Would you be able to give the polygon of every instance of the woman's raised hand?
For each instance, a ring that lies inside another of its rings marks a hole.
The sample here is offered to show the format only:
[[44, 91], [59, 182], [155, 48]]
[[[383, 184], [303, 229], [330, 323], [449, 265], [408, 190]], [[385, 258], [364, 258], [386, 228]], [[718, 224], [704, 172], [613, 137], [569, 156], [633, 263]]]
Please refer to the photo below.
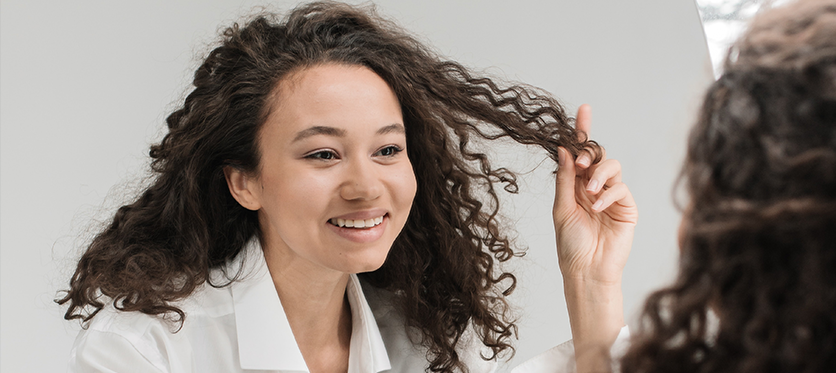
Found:
[[[555, 202], [553, 212], [560, 268], [563, 276], [601, 283], [620, 283], [621, 275], [629, 253], [638, 216], [636, 204], [628, 188], [621, 180], [621, 164], [616, 160], [606, 158], [592, 166], [589, 154], [583, 153], [573, 162], [571, 154], [565, 149], [560, 148]], [[578, 110], [576, 126], [580, 136], [589, 136], [591, 124], [591, 107], [583, 104]]]
[[[575, 160], [566, 149], [560, 148], [555, 201], [553, 212], [559, 262], [564, 281], [564, 289], [574, 342], [577, 372], [609, 371], [609, 350], [624, 323], [621, 277], [631, 246], [638, 215], [636, 204], [628, 188], [621, 180], [621, 167], [618, 161], [605, 159], [593, 165], [589, 154], [583, 153]], [[583, 104], [578, 111], [576, 128], [581, 136], [589, 136], [591, 123], [591, 108]]]

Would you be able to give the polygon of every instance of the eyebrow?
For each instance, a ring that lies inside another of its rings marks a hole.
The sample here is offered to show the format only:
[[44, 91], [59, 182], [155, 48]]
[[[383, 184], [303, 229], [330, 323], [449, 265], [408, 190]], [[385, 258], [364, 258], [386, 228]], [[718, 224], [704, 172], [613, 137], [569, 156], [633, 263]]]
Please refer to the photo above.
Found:
[[[346, 131], [342, 129], [325, 126], [313, 126], [297, 133], [292, 142], [296, 142], [312, 136], [321, 135], [336, 137], [346, 137]], [[381, 135], [391, 133], [405, 133], [405, 129], [403, 125], [398, 123], [394, 123], [383, 127], [376, 131], [376, 134]]]
[[405, 129], [403, 125], [398, 123], [394, 123], [389, 125], [388, 125], [379, 129], [376, 133], [379, 135], [387, 134], [392, 133], [405, 133]]
[[345, 130], [340, 129], [332, 127], [322, 126], [314, 126], [298, 132], [292, 142], [296, 142], [306, 138], [311, 137], [317, 135], [323, 135], [337, 137], [344, 137], [346, 134]]

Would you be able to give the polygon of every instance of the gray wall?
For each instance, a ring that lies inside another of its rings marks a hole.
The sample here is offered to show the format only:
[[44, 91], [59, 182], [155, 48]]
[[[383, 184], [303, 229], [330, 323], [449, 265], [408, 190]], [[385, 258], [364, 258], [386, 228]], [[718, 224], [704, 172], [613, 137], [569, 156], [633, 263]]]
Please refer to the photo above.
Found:
[[[260, 2], [243, 0], [239, 6], [227, 1], [48, 1], [4, 0], [0, 5], [0, 196], [0, 332], [0, 372], [63, 371], [78, 324], [62, 321], [62, 310], [51, 302], [57, 290], [65, 287], [81, 246], [145, 176], [147, 146], [161, 137], [164, 117], [187, 92], [190, 73], [220, 27], [248, 12]], [[533, 84], [554, 93], [572, 110], [583, 103], [593, 104], [593, 137], [606, 146], [609, 156], [623, 161], [625, 179], [638, 201], [641, 215], [632, 255], [623, 276], [627, 317], [633, 317], [647, 292], [671, 279], [676, 261], [675, 232], [679, 217], [671, 202], [671, 187], [681, 161], [685, 137], [701, 92], [711, 79], [710, 64], [695, 5], [690, 0], [562, 1], [414, 1], [380, 0], [379, 9], [453, 59], [496, 76]], [[552, 164], [539, 154], [532, 157], [521, 151], [501, 155], [522, 170], [535, 169], [524, 177], [522, 194], [508, 198], [506, 214], [518, 226], [519, 243], [528, 247], [528, 255], [514, 264], [521, 285], [513, 297], [520, 319], [517, 363], [571, 337], [557, 268], [550, 214], [553, 193]], [[277, 1], [272, 6], [281, 10], [291, 7], [293, 2]]]

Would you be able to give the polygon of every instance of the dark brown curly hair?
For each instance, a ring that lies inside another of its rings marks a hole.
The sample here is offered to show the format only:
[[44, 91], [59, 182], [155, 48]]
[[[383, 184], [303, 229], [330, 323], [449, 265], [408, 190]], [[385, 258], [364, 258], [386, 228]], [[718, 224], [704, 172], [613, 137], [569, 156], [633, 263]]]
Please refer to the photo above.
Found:
[[622, 372], [832, 372], [836, 367], [836, 0], [807, 0], [757, 16], [747, 32], [731, 50], [723, 75], [707, 92], [697, 124], [691, 132], [683, 176], [690, 199], [680, 232], [681, 255], [678, 277], [673, 285], [652, 294], [646, 302], [640, 331], [622, 362]]
[[229, 192], [222, 169], [231, 165], [248, 172], [256, 170], [260, 160], [256, 139], [268, 109], [267, 104], [279, 81], [293, 71], [324, 63], [362, 65], [374, 71], [390, 85], [399, 100], [403, 112], [409, 156], [419, 185], [408, 220], [381, 269], [360, 275], [371, 285], [392, 291], [409, 327], [417, 328], [428, 351], [429, 372], [467, 371], [454, 349], [467, 328], [473, 327], [494, 359], [500, 352], [513, 351], [510, 340], [517, 330], [505, 299], [515, 287], [516, 278], [496, 265], [513, 257], [516, 252], [497, 220], [499, 205], [495, 184], [512, 193], [518, 191], [514, 172], [491, 165], [486, 154], [474, 149], [476, 141], [509, 138], [521, 144], [540, 146], [555, 160], [560, 145], [574, 154], [590, 149], [598, 160], [602, 152], [593, 141], [578, 141], [570, 119], [556, 100], [536, 89], [521, 85], [501, 87], [489, 78], [478, 76], [456, 62], [444, 60], [392, 23], [377, 16], [373, 10], [329, 2], [317, 2], [298, 7], [282, 20], [271, 14], [261, 14], [246, 23], [225, 29], [220, 45], [211, 51], [194, 75], [194, 88], [181, 106], [167, 118], [168, 134], [150, 150], [155, 180], [133, 203], [120, 207], [109, 226], [95, 237], [80, 260], [67, 292], [56, 302], [69, 305], [64, 318], [88, 321], [109, 302], [117, 309], [171, 317], [180, 321], [188, 315], [171, 303], [188, 296], [200, 285], [209, 281], [209, 271], [231, 261], [260, 229], [256, 213], [240, 206]]

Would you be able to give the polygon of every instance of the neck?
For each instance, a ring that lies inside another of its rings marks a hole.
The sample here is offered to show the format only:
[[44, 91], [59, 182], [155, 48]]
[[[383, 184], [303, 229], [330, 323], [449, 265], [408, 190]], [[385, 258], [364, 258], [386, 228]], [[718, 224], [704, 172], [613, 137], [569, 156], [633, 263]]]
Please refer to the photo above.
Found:
[[294, 255], [288, 255], [281, 250], [272, 250], [265, 244], [264, 251], [266, 262], [290, 326], [302, 354], [311, 372], [347, 372], [352, 324], [350, 308], [346, 296], [346, 288], [350, 275], [318, 266]]

